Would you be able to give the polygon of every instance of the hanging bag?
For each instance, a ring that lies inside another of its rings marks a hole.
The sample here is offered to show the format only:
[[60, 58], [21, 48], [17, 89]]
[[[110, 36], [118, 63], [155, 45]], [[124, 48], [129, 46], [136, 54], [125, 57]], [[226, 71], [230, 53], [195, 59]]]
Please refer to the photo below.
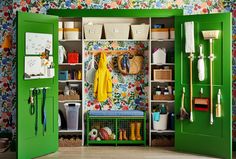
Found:
[[117, 59], [118, 63], [118, 68], [121, 73], [126, 75], [130, 74], [131, 75], [139, 74], [142, 70], [143, 63], [144, 59], [143, 56], [139, 55], [131, 55], [125, 54], [117, 57], [119, 58]]
[[96, 70], [94, 66], [95, 62], [96, 62], [94, 58], [94, 55], [92, 55], [92, 59], [89, 63], [87, 68], [88, 68], [86, 72], [86, 81], [90, 83], [93, 83], [94, 82], [94, 78], [95, 76]]

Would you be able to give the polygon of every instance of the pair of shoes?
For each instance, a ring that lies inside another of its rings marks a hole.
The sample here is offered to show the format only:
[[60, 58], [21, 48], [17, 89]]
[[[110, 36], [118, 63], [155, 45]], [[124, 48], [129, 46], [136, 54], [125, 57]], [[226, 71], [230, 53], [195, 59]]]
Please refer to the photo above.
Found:
[[126, 133], [126, 130], [123, 129], [119, 129], [119, 140], [128, 140]]
[[130, 133], [131, 131], [130, 136], [130, 140], [134, 140], [132, 141], [137, 140], [142, 140], [142, 138], [140, 132], [141, 126], [141, 122], [131, 122], [130, 125]]

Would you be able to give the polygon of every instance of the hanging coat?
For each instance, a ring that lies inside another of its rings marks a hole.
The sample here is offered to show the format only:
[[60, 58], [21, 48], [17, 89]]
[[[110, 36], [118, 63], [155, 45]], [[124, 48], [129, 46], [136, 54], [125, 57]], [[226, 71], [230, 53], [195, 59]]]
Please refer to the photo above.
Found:
[[100, 55], [100, 59], [97, 71], [96, 72], [94, 80], [94, 95], [96, 99], [100, 102], [106, 101], [108, 97], [112, 97], [112, 84], [111, 75], [108, 69], [107, 68], [107, 63], [106, 54], [102, 52]]

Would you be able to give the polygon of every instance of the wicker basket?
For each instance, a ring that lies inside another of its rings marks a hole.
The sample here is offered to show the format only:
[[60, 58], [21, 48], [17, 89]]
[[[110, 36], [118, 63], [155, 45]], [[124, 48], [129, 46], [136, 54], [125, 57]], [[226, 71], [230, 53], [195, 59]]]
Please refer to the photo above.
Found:
[[143, 56], [132, 56], [130, 59], [129, 57], [130, 67], [129, 73], [126, 69], [123, 70], [121, 65], [123, 56], [118, 56], [118, 68], [122, 74], [138, 74], [140, 73], [142, 69], [142, 65], [144, 60]]
[[153, 95], [153, 100], [174, 100], [174, 95]]
[[170, 69], [154, 69], [153, 72], [153, 77], [154, 81], [157, 80], [172, 80], [172, 70]]
[[61, 138], [59, 140], [59, 147], [80, 147], [82, 144], [81, 140], [78, 138], [74, 139], [76, 138], [67, 139]]
[[59, 100], [63, 101], [61, 100], [80, 100], [80, 95], [69, 95], [67, 96], [63, 95], [59, 95], [59, 98], [58, 96]]

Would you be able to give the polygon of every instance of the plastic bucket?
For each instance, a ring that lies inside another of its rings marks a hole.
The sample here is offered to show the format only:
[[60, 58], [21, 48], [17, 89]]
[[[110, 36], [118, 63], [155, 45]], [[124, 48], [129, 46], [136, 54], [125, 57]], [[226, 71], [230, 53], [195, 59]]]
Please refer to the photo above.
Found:
[[167, 128], [168, 114], [160, 114], [160, 120], [158, 121], [154, 121], [154, 116], [152, 112], [153, 129], [156, 130], [166, 130]]

